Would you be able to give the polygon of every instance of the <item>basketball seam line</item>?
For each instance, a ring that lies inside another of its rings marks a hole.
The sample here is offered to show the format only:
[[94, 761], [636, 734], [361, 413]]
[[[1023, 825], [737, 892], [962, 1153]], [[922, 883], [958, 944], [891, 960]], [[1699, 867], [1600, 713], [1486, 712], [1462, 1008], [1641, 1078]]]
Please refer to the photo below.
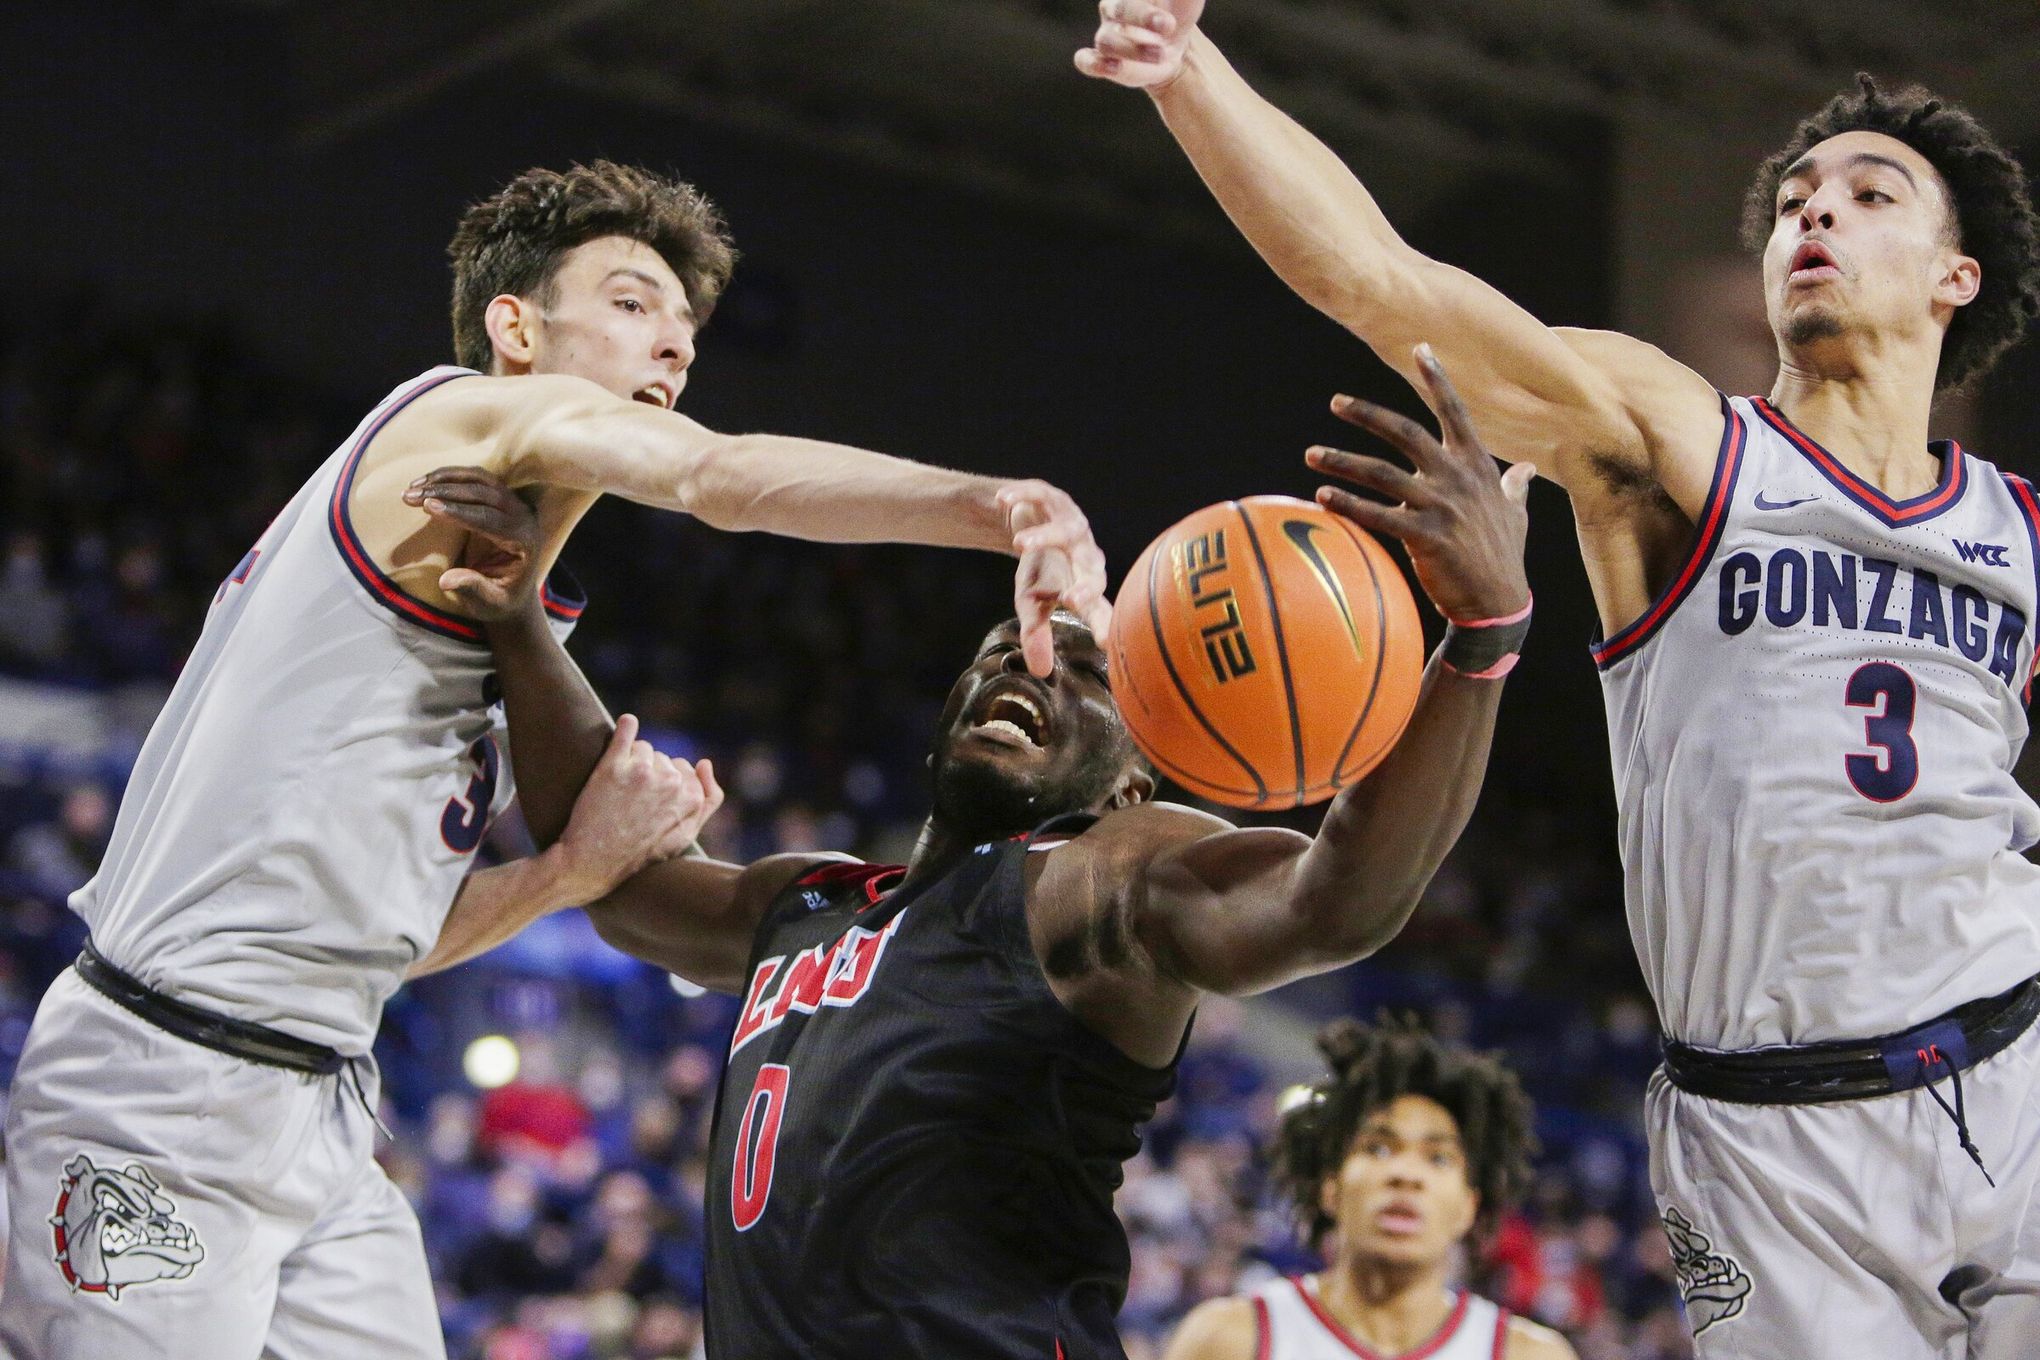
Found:
[[1267, 560], [1249, 514], [1239, 500], [1229, 502], [1245, 529], [1256, 560], [1270, 610], [1285, 698], [1289, 713], [1295, 774], [1294, 789], [1300, 799], [1306, 784], [1306, 773], [1300, 715], [1274, 585]]
[[1151, 628], [1158, 652], [1173, 685], [1191, 714], [1227, 755], [1234, 760], [1253, 782], [1257, 801], [1266, 801], [1268, 794], [1267, 786], [1258, 773], [1225, 738], [1202, 712], [1175, 667], [1160, 620], [1154, 579], [1160, 563], [1170, 553], [1157, 553], [1149, 560], [1148, 602]]
[[1375, 599], [1377, 638], [1374, 672], [1369, 688], [1367, 699], [1353, 725], [1332, 770], [1332, 780], [1336, 783], [1369, 716], [1378, 696], [1386, 649], [1386, 632], [1385, 603], [1378, 573], [1365, 545], [1344, 520], [1334, 517], [1353, 542], [1368, 572]]

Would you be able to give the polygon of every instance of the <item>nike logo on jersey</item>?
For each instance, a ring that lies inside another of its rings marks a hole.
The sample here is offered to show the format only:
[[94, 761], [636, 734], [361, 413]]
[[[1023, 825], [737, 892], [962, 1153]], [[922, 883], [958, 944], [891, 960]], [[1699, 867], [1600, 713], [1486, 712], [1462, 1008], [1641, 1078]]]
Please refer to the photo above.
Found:
[[2019, 649], [2028, 623], [2020, 609], [1962, 582], [1948, 588], [1934, 572], [1889, 561], [1815, 548], [1786, 547], [1763, 558], [1745, 549], [1723, 560], [1718, 573], [1718, 624], [1723, 635], [1739, 636], [1761, 620], [1778, 629], [1810, 626], [1908, 637], [1933, 643], [1987, 669], [2015, 688]]
[[836, 939], [793, 954], [764, 959], [757, 965], [746, 989], [744, 1005], [730, 1047], [732, 1056], [751, 1040], [781, 1024], [793, 1012], [812, 1014], [823, 1006], [849, 1007], [867, 993], [885, 948], [906, 914], [903, 910], [877, 931], [855, 926]]
[[1959, 539], [1950, 539], [1963, 562], [1976, 562], [1986, 566], [2001, 567], [2011, 565], [2005, 556], [2009, 548], [2005, 545], [1966, 542]]
[[1789, 509], [1816, 500], [1818, 496], [1806, 496], [1791, 500], [1777, 501], [1768, 499], [1760, 489], [1753, 500], [1757, 509], [1769, 511]]

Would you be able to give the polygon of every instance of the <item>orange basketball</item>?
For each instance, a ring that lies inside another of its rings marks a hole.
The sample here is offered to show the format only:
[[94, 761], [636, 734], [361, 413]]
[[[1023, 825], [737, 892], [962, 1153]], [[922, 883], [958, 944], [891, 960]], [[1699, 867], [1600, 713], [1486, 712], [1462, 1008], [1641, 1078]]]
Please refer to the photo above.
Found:
[[1309, 502], [1281, 496], [1255, 496], [1205, 507], [1176, 524], [1149, 545], [1127, 576], [1116, 602], [1110, 648], [1111, 686], [1132, 737], [1161, 773], [1198, 795], [1239, 808], [1280, 809], [1320, 801], [1364, 776], [1387, 754], [1408, 722], [1420, 689], [1424, 651], [1420, 620], [1410, 589], [1389, 553], [1367, 532]]

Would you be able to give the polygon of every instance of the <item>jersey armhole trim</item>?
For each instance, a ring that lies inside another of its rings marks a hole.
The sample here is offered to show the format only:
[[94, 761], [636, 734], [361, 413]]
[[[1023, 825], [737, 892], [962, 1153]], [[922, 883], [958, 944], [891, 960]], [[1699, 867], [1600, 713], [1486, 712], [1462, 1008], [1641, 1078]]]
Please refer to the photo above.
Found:
[[1711, 485], [1695, 530], [1694, 539], [1683, 567], [1643, 614], [1609, 638], [1589, 645], [1596, 667], [1604, 671], [1628, 657], [1652, 637], [1691, 592], [1722, 538], [1729, 507], [1747, 443], [1746, 425], [1726, 396], [1718, 394], [1725, 423]]
[[1509, 1310], [1498, 1306], [1492, 1348], [1492, 1360], [1505, 1360], [1505, 1353], [1507, 1344], [1508, 1326], [1512, 1316]]
[[329, 527], [335, 544], [351, 573], [377, 603], [407, 622], [451, 639], [481, 645], [487, 642], [480, 624], [437, 608], [409, 594], [383, 572], [361, 542], [352, 524], [349, 504], [352, 486], [360, 461], [372, 441], [387, 423], [421, 395], [458, 378], [477, 375], [465, 370], [432, 374], [390, 405], [359, 437], [338, 474], [328, 513]]
[[1254, 1355], [1254, 1360], [1271, 1360], [1272, 1350], [1272, 1328], [1267, 1301], [1262, 1297], [1256, 1294], [1251, 1300], [1254, 1314], [1256, 1337]]
[[[2029, 549], [2032, 554], [2036, 589], [2036, 599], [2040, 599], [2040, 501], [2032, 484], [2024, 478], [2014, 474], [2000, 472], [2002, 477], [2018, 508], [2027, 534]], [[2036, 641], [2033, 667], [2029, 668], [2028, 677], [2022, 692], [2022, 701], [2031, 704], [2034, 668], [2040, 668], [2040, 641]]]

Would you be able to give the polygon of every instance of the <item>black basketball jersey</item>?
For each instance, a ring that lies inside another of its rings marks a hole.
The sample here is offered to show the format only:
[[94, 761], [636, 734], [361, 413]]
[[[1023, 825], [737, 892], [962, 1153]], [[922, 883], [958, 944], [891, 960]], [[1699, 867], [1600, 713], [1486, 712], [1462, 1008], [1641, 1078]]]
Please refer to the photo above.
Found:
[[1023, 865], [1036, 837], [980, 845], [949, 872], [908, 893], [891, 892], [903, 868], [834, 864], [805, 875], [773, 902], [761, 923], [718, 1102], [708, 1175], [706, 1342], [712, 1360], [824, 1357], [834, 1360], [1124, 1359], [1113, 1321], [1125, 1294], [1131, 1259], [1112, 1201], [1143, 1124], [1174, 1087], [1175, 1070], [1141, 1066], [1080, 1022], [1052, 995], [1028, 936]]

